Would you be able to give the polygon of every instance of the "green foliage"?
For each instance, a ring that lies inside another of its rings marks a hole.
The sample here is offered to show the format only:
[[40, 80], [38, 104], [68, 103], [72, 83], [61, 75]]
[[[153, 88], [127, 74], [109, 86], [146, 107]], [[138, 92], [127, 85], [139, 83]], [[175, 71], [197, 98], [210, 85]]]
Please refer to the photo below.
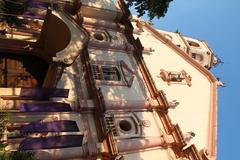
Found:
[[[7, 143], [1, 143], [0, 141], [0, 160], [34, 160], [34, 154], [33, 152], [19, 151], [9, 152], [5, 152], [4, 149], [7, 145]], [[4, 134], [4, 132], [6, 128], [7, 123], [9, 123], [9, 121], [10, 113], [6, 112], [0, 112], [0, 138], [2, 138]]]
[[0, 15], [0, 21], [6, 21], [10, 26], [15, 25], [19, 25], [20, 23], [19, 19], [15, 16], [11, 16], [13, 15], [17, 15], [22, 14], [25, 8], [25, 3], [21, 2], [19, 2], [16, 0], [0, 0], [0, 13], [4, 14], [6, 15]]
[[[5, 143], [0, 142], [0, 160], [36, 160], [34, 152], [26, 151], [17, 151], [9, 152], [5, 152], [4, 149], [7, 145], [6, 141]], [[9, 123], [10, 115], [11, 117], [10, 113], [6, 112], [0, 112], [0, 139], [3, 138], [4, 132], [6, 128], [7, 123]]]
[[[0, 160], [34, 160], [35, 158], [34, 159], [34, 154], [33, 152], [25, 151], [19, 151], [9, 152], [5, 152], [4, 149], [7, 145], [7, 143], [4, 143], [0, 142]], [[3, 137], [5, 129], [6, 129], [6, 126], [9, 121], [9, 116], [11, 115], [7, 112], [0, 112], [0, 140]]]
[[147, 11], [147, 14], [150, 19], [151, 20], [156, 17], [159, 18], [165, 16], [166, 13], [170, 3], [173, 0], [126, 0], [128, 6], [132, 6], [134, 5], [139, 17], [143, 16]]
[[6, 125], [9, 121], [9, 113], [5, 112], [1, 113], [0, 114], [0, 139], [3, 137], [4, 131], [6, 127]]
[[4, 150], [7, 145], [7, 144], [0, 143], [0, 152], [3, 151], [4, 151]]
[[16, 151], [12, 152], [0, 152], [0, 160], [35, 160], [34, 153], [29, 151]]

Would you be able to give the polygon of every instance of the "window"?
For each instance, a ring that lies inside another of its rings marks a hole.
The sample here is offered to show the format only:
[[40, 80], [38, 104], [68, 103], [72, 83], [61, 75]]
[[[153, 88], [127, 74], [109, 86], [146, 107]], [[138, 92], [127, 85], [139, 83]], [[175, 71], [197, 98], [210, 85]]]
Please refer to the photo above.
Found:
[[121, 76], [118, 69], [116, 68], [118, 67], [106, 66], [102, 66], [103, 79], [105, 80], [114, 81], [121, 81]]
[[94, 35], [93, 35], [95, 39], [99, 41], [103, 41], [104, 39], [104, 34], [102, 33], [94, 33]]
[[196, 42], [188, 40], [189, 41], [187, 41], [190, 46], [196, 47], [200, 47], [200, 45]]
[[93, 64], [92, 66], [94, 75], [94, 79], [99, 80], [114, 81], [119, 81], [121, 80], [121, 76], [117, 67], [104, 65], [102, 66], [98, 66], [100, 65]]
[[189, 76], [185, 70], [179, 71], [181, 72], [171, 71], [166, 71], [163, 69], [161, 69], [160, 72], [160, 76], [162, 79], [164, 81], [168, 83], [168, 85], [175, 84], [173, 83], [178, 84], [188, 84], [186, 85], [191, 86], [192, 84], [192, 79], [190, 75]]
[[197, 60], [198, 61], [203, 61], [203, 56], [201, 54], [195, 53], [191, 53], [193, 59]]
[[138, 125], [138, 121], [134, 121], [136, 120], [135, 117], [129, 116], [126, 114], [126, 116], [123, 115], [123, 117], [115, 117], [117, 128], [118, 136], [122, 138], [129, 138], [135, 136], [133, 137], [139, 136], [140, 132], [139, 132], [141, 128], [141, 126], [136, 126], [137, 123]]
[[115, 121], [114, 114], [110, 112], [105, 112], [104, 116], [104, 120], [105, 124], [107, 130], [112, 131], [112, 132], [114, 136], [118, 136], [118, 133], [116, 127]]
[[134, 77], [134, 72], [128, 67], [124, 61], [113, 62], [105, 61], [92, 61], [91, 64], [93, 75], [94, 78], [96, 82], [96, 84], [107, 85], [118, 85], [131, 87]]
[[196, 53], [192, 53], [192, 58], [196, 59], [197, 55]]
[[93, 30], [95, 31], [90, 31], [90, 35], [92, 40], [94, 41], [101, 42], [107, 42], [111, 41], [111, 37], [107, 31], [101, 30]]
[[145, 127], [150, 127], [150, 121], [146, 120], [143, 120], [135, 114], [133, 113], [135, 112], [114, 112], [107, 111], [104, 115], [104, 122], [106, 129], [112, 131], [113, 134], [116, 139], [131, 138], [141, 137], [143, 133], [142, 132], [142, 128]]
[[120, 126], [121, 131], [126, 132], [127, 132], [131, 131], [132, 127], [131, 123], [129, 121], [125, 120], [121, 120], [119, 123], [119, 128]]

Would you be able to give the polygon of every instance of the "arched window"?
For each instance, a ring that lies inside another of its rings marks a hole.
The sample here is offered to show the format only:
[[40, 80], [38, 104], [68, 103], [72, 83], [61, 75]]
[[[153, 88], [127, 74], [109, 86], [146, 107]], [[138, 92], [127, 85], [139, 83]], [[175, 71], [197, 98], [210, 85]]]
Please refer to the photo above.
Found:
[[188, 40], [189, 41], [187, 41], [190, 46], [196, 47], [200, 47], [200, 45], [196, 42]]
[[194, 59], [198, 61], [203, 61], [203, 55], [196, 53], [191, 53], [193, 59]]

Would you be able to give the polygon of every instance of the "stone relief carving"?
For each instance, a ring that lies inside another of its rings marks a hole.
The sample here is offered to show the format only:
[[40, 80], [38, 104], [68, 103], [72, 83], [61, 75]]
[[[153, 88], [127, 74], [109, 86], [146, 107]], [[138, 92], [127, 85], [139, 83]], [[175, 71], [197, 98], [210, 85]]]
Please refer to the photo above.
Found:
[[160, 72], [160, 77], [161, 77], [163, 81], [167, 82], [168, 85], [175, 84], [185, 84], [189, 86], [189, 88], [192, 84], [192, 77], [189, 75], [188, 74], [185, 70], [179, 71], [181, 72], [171, 71], [167, 71], [163, 69], [161, 69]]

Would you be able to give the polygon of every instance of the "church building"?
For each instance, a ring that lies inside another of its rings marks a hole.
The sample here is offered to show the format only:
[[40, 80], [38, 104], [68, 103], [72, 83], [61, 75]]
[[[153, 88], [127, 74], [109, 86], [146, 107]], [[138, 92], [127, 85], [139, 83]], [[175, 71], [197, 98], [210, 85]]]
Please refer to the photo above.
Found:
[[[42, 160], [198, 160], [216, 160], [217, 152], [217, 87], [221, 84], [210, 71], [219, 61], [208, 44], [204, 41], [185, 36], [178, 32], [174, 33], [154, 28], [150, 23], [131, 15], [130, 11], [123, 0], [114, 1], [110, 0], [18, 0], [26, 6], [22, 14], [12, 14], [0, 13], [0, 84], [1, 138], [0, 143], [4, 146], [0, 152], [13, 153], [32, 153], [35, 158]], [[7, 17], [19, 23], [11, 24], [3, 18]]]

